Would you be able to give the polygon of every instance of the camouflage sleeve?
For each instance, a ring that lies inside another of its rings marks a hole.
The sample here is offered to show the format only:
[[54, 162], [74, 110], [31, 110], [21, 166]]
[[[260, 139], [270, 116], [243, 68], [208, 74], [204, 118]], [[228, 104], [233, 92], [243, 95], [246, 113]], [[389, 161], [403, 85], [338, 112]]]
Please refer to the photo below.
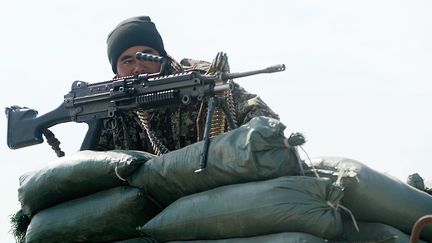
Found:
[[143, 131], [137, 120], [136, 116], [132, 112], [120, 113], [116, 118], [106, 119], [103, 122], [104, 124], [96, 146], [95, 150], [102, 151], [110, 150], [114, 149], [131, 150], [137, 150], [148, 151], [146, 140], [144, 138], [145, 136]]
[[242, 125], [248, 122], [253, 118], [259, 116], [266, 116], [280, 120], [279, 115], [274, 112], [258, 95], [247, 92], [243, 87], [237, 86], [237, 89], [234, 95], [235, 100], [237, 104], [237, 111], [238, 125]]
[[113, 133], [109, 129], [103, 128], [102, 129], [102, 130], [96, 146], [95, 149], [97, 151], [106, 151], [115, 149], [115, 147], [113, 141]]
[[211, 65], [211, 63], [206, 61], [201, 60], [197, 60], [188, 58], [185, 58], [180, 61], [180, 63], [181, 67], [186, 71], [198, 71], [202, 73], [206, 73], [209, 69]]

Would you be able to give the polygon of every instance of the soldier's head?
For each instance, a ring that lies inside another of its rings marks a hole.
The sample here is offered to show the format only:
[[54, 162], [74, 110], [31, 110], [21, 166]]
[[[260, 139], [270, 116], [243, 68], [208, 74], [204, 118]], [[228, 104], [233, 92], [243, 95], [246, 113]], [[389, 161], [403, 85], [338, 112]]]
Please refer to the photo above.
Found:
[[140, 74], [145, 73], [154, 73], [159, 72], [161, 63], [149, 61], [141, 61], [135, 58], [136, 51], [165, 57], [167, 56], [162, 39], [155, 25], [148, 16], [140, 16], [130, 18], [129, 18], [121, 22], [112, 30], [107, 39], [107, 50], [108, 58], [114, 73], [120, 77]]

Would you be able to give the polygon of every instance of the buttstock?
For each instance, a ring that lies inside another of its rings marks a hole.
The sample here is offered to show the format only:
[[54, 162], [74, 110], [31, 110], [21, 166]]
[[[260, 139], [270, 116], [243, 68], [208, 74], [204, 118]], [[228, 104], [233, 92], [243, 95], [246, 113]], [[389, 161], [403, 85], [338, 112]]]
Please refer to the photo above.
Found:
[[7, 143], [8, 147], [12, 149], [16, 149], [37, 144], [42, 143], [43, 141], [41, 128], [35, 127], [32, 122], [36, 119], [38, 113], [36, 110], [25, 107], [20, 107], [14, 106], [12, 107], [7, 107], [5, 112], [7, 117]]
[[65, 122], [70, 121], [72, 118], [63, 103], [58, 108], [41, 116], [36, 116], [39, 114], [36, 110], [25, 107], [12, 106], [6, 108], [7, 124], [7, 146], [12, 149], [17, 149], [41, 143], [43, 142], [42, 134], [44, 130], [54, 125]]

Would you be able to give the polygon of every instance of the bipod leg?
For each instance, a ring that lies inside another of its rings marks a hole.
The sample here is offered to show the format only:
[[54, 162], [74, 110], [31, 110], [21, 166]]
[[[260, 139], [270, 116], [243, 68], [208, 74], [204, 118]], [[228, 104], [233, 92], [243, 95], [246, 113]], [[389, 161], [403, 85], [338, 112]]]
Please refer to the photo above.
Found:
[[198, 169], [193, 172], [197, 173], [202, 172], [205, 168], [207, 164], [207, 159], [208, 151], [210, 140], [210, 134], [213, 112], [218, 103], [218, 98], [214, 96], [209, 99], [208, 103], [207, 114], [204, 131], [203, 142], [202, 149], [201, 149], [199, 165], [199, 169]]

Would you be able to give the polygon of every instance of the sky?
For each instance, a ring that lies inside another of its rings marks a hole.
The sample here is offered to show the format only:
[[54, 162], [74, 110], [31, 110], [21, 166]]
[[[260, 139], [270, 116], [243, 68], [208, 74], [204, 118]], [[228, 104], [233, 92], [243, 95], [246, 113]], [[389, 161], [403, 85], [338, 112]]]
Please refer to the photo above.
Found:
[[[411, 173], [418, 173], [428, 181], [432, 180], [431, 142], [432, 132], [432, 116], [430, 108], [432, 101], [432, 2], [425, 0], [361, 0], [304, 0], [270, 0], [266, 1], [242, 0], [197, 1], [193, 0], [174, 1], [110, 0], [98, 1], [70, 0], [58, 1], [50, 0], [1, 1], [0, 6], [0, 72], [2, 76], [0, 102], [1, 109], [13, 105], [26, 106], [38, 110], [39, 114], [47, 113], [61, 104], [73, 81], [97, 82], [111, 79], [113, 75], [106, 54], [106, 36], [124, 18], [141, 15], [151, 16], [163, 38], [167, 52], [177, 59], [188, 58], [212, 60], [219, 51], [227, 52], [232, 72], [246, 71], [283, 63], [288, 68], [284, 72], [237, 79], [238, 83], [252, 93], [257, 93], [278, 114], [287, 128], [285, 132], [287, 136], [292, 132], [303, 132], [308, 139], [304, 147], [310, 157], [335, 156], [352, 158], [376, 170], [404, 181]], [[3, 172], [1, 177], [0, 242], [14, 242], [10, 229], [9, 216], [20, 209], [17, 193], [20, 175], [56, 159], [55, 154], [46, 143], [16, 150], [8, 149], [6, 142], [7, 118], [0, 118], [0, 136], [4, 142], [0, 146]], [[78, 151], [86, 130], [86, 124], [66, 123], [52, 128], [67, 155]]]

